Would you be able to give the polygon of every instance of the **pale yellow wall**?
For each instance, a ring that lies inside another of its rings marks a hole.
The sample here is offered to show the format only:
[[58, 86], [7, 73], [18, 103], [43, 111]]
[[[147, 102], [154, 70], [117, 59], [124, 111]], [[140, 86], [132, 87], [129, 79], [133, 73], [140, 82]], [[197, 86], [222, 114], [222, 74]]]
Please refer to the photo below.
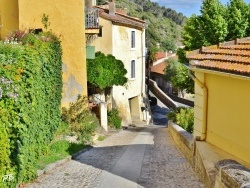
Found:
[[[132, 106], [129, 105], [129, 99], [134, 98], [141, 99], [141, 95], [144, 91], [144, 82], [145, 78], [143, 73], [144, 73], [145, 68], [143, 53], [144, 49], [142, 46], [142, 40], [144, 40], [144, 33], [140, 30], [135, 29], [123, 26], [113, 25], [113, 54], [116, 58], [121, 60], [124, 64], [125, 68], [127, 71], [128, 84], [127, 82], [126, 87], [116, 86], [113, 87], [113, 95], [114, 99], [119, 106], [123, 106], [122, 112], [126, 111], [128, 112], [123, 114], [124, 125], [132, 123], [131, 122], [131, 108], [138, 109], [143, 105], [141, 100], [136, 103], [131, 103]], [[131, 50], [131, 31], [135, 31], [135, 48]], [[135, 59], [135, 78], [131, 78], [131, 61]], [[138, 113], [136, 117], [142, 118], [142, 113]]]
[[206, 84], [208, 88], [208, 106], [207, 133], [207, 137], [206, 141], [212, 144], [217, 146], [226, 151], [245, 161], [250, 164], [250, 117], [249, 113], [250, 109], [250, 101], [249, 97], [250, 91], [250, 81], [210, 74], [206, 74]]
[[0, 38], [3, 39], [7, 36], [14, 30], [18, 30], [18, 15], [19, 11], [18, 10], [18, 0], [0, 0]]
[[[194, 109], [195, 113], [194, 114], [194, 131], [193, 133], [194, 137], [205, 137], [206, 131], [204, 126], [203, 128], [203, 112], [204, 108], [203, 97], [204, 96], [202, 88], [196, 83], [195, 84], [195, 92]], [[204, 83], [205, 79], [205, 77], [204, 73], [196, 72], [195, 73], [195, 77], [196, 75], [197, 79], [201, 81], [201, 83]]]
[[[113, 34], [114, 32], [113, 39], [113, 55], [118, 59], [122, 60], [127, 71], [127, 75], [126, 75], [129, 81], [128, 82], [126, 89], [126, 93], [128, 98], [132, 98], [139, 95], [144, 92], [142, 87], [144, 86], [144, 85], [142, 81], [144, 81], [144, 75], [143, 75], [145, 68], [144, 70], [145, 65], [144, 56], [142, 44], [142, 40], [144, 36], [144, 33], [140, 30], [135, 29], [122, 26], [113, 26], [114, 29]], [[131, 61], [135, 59], [135, 78], [131, 80]], [[135, 48], [131, 50], [131, 31], [135, 31]]]
[[112, 54], [113, 49], [112, 44], [113, 43], [112, 38], [112, 32], [113, 34], [112, 27], [113, 27], [111, 22], [100, 17], [99, 18], [99, 23], [101, 27], [102, 25], [102, 37], [99, 37], [93, 41], [90, 45], [93, 46], [95, 46], [95, 52], [100, 51], [105, 54]]
[[41, 21], [43, 13], [49, 16], [49, 22], [51, 23], [48, 29], [60, 37], [63, 51], [63, 93], [62, 106], [68, 105], [69, 102], [74, 102], [76, 99], [78, 94], [87, 95], [87, 86], [86, 63], [86, 50], [85, 39], [84, 16], [84, 1], [80, 0], [69, 1], [67, 0], [45, 0], [41, 1], [31, 0], [19, 0], [19, 28], [23, 30], [30, 29], [43, 28], [43, 25]]

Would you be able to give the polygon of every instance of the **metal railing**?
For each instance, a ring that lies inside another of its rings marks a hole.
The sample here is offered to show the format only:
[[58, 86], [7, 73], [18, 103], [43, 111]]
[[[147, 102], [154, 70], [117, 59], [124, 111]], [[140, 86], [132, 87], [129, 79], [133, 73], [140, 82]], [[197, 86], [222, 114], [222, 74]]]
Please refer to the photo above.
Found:
[[85, 28], [88, 29], [95, 29], [99, 28], [99, 10], [96, 8], [85, 8]]

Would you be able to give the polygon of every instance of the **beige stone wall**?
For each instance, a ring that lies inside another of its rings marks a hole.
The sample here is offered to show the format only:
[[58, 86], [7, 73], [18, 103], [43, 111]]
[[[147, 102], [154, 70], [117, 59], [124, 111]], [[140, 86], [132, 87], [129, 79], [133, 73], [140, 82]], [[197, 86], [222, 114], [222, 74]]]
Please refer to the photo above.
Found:
[[250, 171], [249, 166], [240, 159], [207, 142], [205, 141], [194, 141], [193, 136], [171, 121], [168, 122], [169, 131], [178, 148], [182, 151], [185, 156], [194, 167], [202, 182], [204, 182], [206, 187], [211, 188], [229, 188], [233, 187], [235, 188], [246, 187], [250, 185]]
[[169, 131], [173, 139], [177, 145], [178, 148], [182, 151], [185, 156], [189, 161], [192, 165], [193, 167], [194, 165], [193, 157], [194, 151], [194, 143], [193, 136], [189, 133], [187, 132], [183, 129], [174, 123], [170, 121], [169, 121], [168, 125]]

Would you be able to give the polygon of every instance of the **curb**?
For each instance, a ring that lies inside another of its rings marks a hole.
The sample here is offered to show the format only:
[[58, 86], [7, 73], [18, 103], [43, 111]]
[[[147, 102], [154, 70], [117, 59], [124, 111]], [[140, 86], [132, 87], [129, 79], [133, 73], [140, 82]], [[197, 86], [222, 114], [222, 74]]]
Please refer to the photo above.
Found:
[[74, 154], [63, 159], [52, 163], [47, 165], [46, 166], [43, 170], [37, 170], [37, 173], [38, 177], [44, 174], [50, 173], [51, 172], [57, 167], [71, 160], [72, 160], [76, 159], [79, 155], [93, 148], [93, 146], [90, 146]]

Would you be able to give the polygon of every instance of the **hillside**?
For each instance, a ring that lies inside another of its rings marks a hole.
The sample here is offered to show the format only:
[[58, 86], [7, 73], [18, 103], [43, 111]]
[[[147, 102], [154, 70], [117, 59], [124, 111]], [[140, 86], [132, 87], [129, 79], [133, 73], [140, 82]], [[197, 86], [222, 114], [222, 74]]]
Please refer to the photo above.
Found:
[[[147, 48], [157, 47], [161, 50], [168, 50], [176, 51], [176, 46], [180, 45], [182, 25], [186, 22], [187, 18], [181, 13], [177, 13], [177, 12], [171, 9], [163, 7], [158, 5], [158, 3], [152, 2], [148, 0], [116, 0], [116, 7], [121, 8], [127, 9], [128, 15], [139, 18], [146, 21], [147, 25], [146, 32], [146, 42]], [[107, 1], [101, 0], [97, 1], [98, 4], [103, 4]]]

